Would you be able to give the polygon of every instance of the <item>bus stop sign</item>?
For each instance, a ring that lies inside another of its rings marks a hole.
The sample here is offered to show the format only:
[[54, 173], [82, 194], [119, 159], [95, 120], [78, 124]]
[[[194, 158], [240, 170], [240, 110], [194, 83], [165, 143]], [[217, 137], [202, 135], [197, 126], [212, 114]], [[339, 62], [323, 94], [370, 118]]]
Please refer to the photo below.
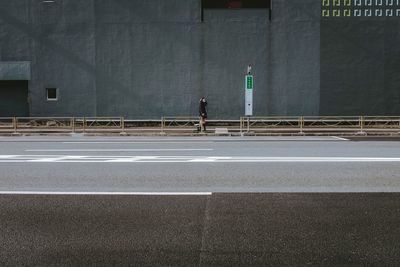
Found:
[[245, 116], [252, 116], [253, 114], [253, 93], [254, 79], [253, 75], [246, 75], [245, 78]]

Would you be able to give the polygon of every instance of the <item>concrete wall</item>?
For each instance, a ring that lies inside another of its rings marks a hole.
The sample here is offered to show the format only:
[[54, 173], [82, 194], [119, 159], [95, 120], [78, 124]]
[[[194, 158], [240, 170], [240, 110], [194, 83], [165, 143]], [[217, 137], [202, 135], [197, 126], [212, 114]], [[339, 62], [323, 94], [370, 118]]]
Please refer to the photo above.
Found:
[[[206, 10], [201, 21], [201, 0], [84, 0], [57, 0], [53, 3], [44, 3], [38, 0], [15, 0], [0, 2], [0, 61], [30, 61], [32, 74], [29, 88], [31, 116], [122, 116], [139, 119], [157, 119], [163, 115], [197, 115], [198, 98], [203, 95], [208, 96], [210, 118], [237, 118], [244, 114], [244, 76], [247, 64], [252, 63], [255, 77], [254, 104], [254, 115], [303, 115], [390, 114], [400, 113], [395, 103], [399, 99], [398, 90], [400, 83], [397, 73], [399, 69], [397, 44], [399, 40], [398, 21], [371, 23], [368, 28], [365, 23], [321, 21], [321, 0], [273, 0], [272, 21], [267, 10]], [[353, 49], [342, 35], [349, 35], [361, 44], [365, 40], [371, 40], [371, 46], [366, 45], [381, 61], [371, 61], [366, 54]], [[60, 93], [58, 102], [46, 102], [45, 87], [57, 87]], [[361, 80], [348, 75], [349, 71], [369, 78]], [[337, 49], [348, 51], [344, 62]], [[357, 88], [371, 86], [367, 94]], [[372, 40], [375, 32], [379, 33], [379, 40]], [[378, 99], [380, 104], [372, 103], [372, 99]], [[352, 62], [351, 66], [343, 65]]]
[[[31, 79], [29, 83], [30, 115], [35, 116], [65, 116], [96, 115], [95, 86], [95, 61], [94, 22], [93, 1], [85, 1], [65, 0], [52, 3], [45, 3], [41, 1], [27, 0], [17, 0], [15, 1], [2, 1], [0, 5], [0, 16], [1, 38], [0, 61], [31, 61]], [[46, 96], [46, 87], [58, 87], [60, 92], [59, 101], [48, 102]]]
[[215, 10], [205, 10], [203, 23], [201, 19], [200, 0], [183, 1], [178, 0], [156, 1], [105, 1], [96, 1], [95, 7], [96, 19], [96, 65], [97, 115], [121, 114], [128, 117], [141, 118], [157, 118], [163, 115], [197, 115], [199, 97], [206, 95], [209, 101], [209, 113], [212, 118], [232, 118], [240, 116], [244, 111], [244, 75], [247, 64], [253, 63], [257, 79], [257, 100], [255, 104], [255, 113], [261, 115], [267, 112], [266, 98], [267, 86], [266, 63], [268, 59], [268, 40], [269, 23], [267, 10], [243, 10], [237, 11]]
[[370, 19], [350, 18], [346, 20], [323, 20], [321, 30], [321, 52], [322, 56], [321, 61], [321, 115], [328, 115], [339, 114], [346, 115], [400, 115], [400, 78], [399, 74], [400, 68], [400, 18], [386, 19]]
[[273, 14], [271, 35], [272, 49], [271, 51], [272, 61], [268, 63], [272, 82], [269, 88], [270, 97], [268, 102], [270, 105], [270, 114], [275, 115], [319, 115], [320, 62], [320, 8], [321, 4], [320, 0], [275, 0], [273, 3]]

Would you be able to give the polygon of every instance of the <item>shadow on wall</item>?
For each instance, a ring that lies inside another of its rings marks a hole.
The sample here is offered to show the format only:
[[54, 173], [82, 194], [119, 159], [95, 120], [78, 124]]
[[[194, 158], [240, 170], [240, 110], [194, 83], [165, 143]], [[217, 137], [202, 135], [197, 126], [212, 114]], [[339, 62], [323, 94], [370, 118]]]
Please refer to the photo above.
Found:
[[[48, 38], [42, 36], [40, 32], [29, 25], [9, 14], [4, 8], [0, 8], [0, 19], [6, 23], [11, 25], [38, 43], [44, 46], [48, 49], [56, 53], [62, 57], [65, 61], [70, 63], [85, 72], [89, 74], [95, 81], [96, 74], [106, 79], [111, 83], [115, 85], [116, 88], [124, 88], [125, 90], [129, 90], [129, 88], [108, 74], [100, 70], [96, 69], [96, 67], [82, 59], [74, 53], [61, 45], [55, 42]], [[98, 112], [97, 109], [92, 116], [97, 116]], [[140, 103], [134, 103], [137, 105], [143, 105]], [[32, 62], [33, 67], [35, 62]]]

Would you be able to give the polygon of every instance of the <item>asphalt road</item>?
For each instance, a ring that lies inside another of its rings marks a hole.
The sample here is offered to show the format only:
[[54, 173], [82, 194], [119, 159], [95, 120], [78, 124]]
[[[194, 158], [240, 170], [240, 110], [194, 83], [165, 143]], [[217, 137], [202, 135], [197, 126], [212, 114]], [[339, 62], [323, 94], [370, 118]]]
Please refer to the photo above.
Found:
[[32, 138], [0, 138], [0, 191], [94, 191], [133, 192], [400, 192], [400, 142], [359, 142], [345, 141], [334, 137], [234, 138], [112, 138], [97, 137], [85, 138], [76, 137], [48, 138], [44, 137]]
[[400, 262], [400, 194], [328, 194], [270, 194], [215, 194], [208, 196], [20, 196], [11, 195], [0, 196], [0, 248], [0, 266], [7, 266], [398, 266]]
[[0, 266], [298, 266], [396, 266], [400, 264], [400, 167], [400, 142], [393, 140], [372, 140], [358, 139], [351, 141], [333, 137], [246, 137], [222, 138], [200, 137], [193, 138], [129, 137], [36, 137], [0, 138]]

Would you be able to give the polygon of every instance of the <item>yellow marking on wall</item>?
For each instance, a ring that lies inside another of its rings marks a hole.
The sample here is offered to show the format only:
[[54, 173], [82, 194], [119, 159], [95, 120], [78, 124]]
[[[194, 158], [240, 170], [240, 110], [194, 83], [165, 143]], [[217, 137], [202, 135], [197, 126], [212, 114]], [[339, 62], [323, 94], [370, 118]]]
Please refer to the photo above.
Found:
[[351, 15], [351, 10], [349, 9], [343, 11], [343, 16], [348, 17], [352, 16]]
[[333, 10], [333, 16], [336, 17], [340, 17], [341, 15], [341, 11], [339, 10]]
[[322, 16], [325, 17], [330, 17], [330, 13], [329, 10], [322, 10]]
[[322, 0], [322, 5], [325, 6], [330, 6], [330, 0]]

